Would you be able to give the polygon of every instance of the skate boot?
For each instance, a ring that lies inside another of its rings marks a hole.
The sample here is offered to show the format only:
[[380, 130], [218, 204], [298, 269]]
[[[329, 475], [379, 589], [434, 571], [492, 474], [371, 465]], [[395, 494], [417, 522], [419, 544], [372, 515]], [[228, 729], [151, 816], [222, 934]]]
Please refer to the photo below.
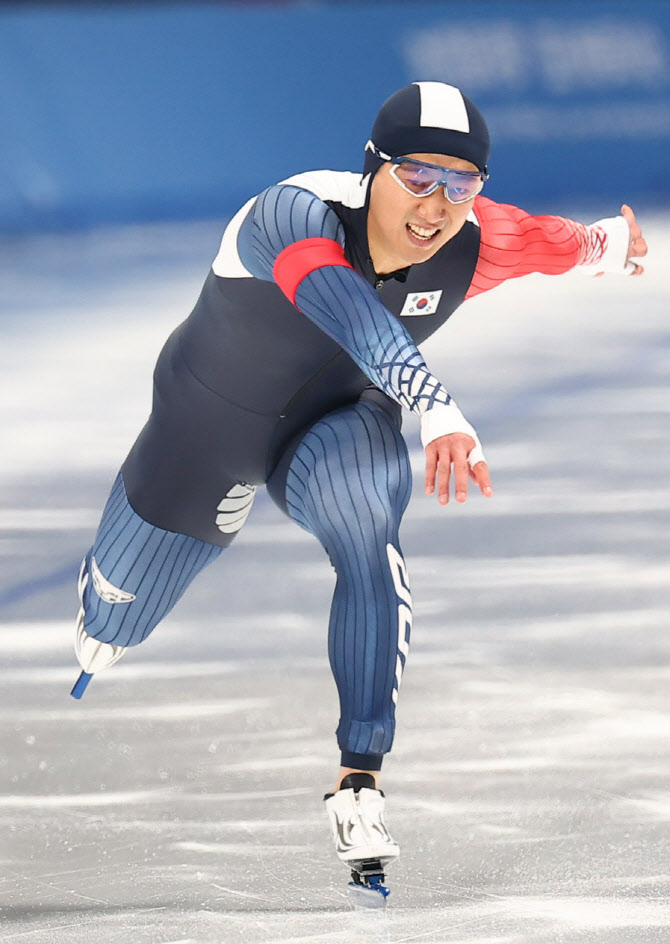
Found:
[[85, 611], [83, 605], [83, 595], [89, 579], [89, 575], [86, 569], [86, 560], [83, 560], [78, 581], [78, 594], [81, 605], [76, 618], [74, 650], [82, 670], [71, 692], [72, 697], [80, 700], [94, 673], [115, 664], [123, 655], [126, 651], [126, 647], [114, 645], [98, 641], [89, 635], [84, 628]]
[[365, 773], [357, 773], [346, 776], [337, 792], [324, 797], [338, 857], [351, 869], [351, 882], [349, 887], [355, 891], [385, 899], [391, 892], [384, 885], [384, 870], [386, 865], [398, 857], [399, 847], [388, 831], [383, 819], [385, 800], [383, 792], [376, 789], [373, 776]]

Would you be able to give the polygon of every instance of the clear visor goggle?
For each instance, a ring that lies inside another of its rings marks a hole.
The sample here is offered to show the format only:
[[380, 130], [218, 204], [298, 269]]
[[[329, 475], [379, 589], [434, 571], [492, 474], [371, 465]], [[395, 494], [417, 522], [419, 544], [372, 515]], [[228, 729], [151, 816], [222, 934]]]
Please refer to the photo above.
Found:
[[443, 187], [447, 200], [453, 204], [460, 204], [472, 199], [482, 191], [485, 181], [489, 179], [489, 174], [482, 171], [463, 171], [446, 168], [406, 157], [392, 157], [383, 153], [371, 142], [365, 147], [390, 164], [389, 173], [405, 191], [415, 196], [426, 197], [435, 192], [439, 187]]

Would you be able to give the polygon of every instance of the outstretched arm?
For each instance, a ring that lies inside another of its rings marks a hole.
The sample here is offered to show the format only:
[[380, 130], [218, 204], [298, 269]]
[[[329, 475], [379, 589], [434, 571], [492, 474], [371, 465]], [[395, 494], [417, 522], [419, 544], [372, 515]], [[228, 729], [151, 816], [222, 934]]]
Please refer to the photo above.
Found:
[[438, 471], [438, 498], [444, 505], [448, 500], [448, 481], [452, 463], [455, 472], [457, 500], [464, 501], [467, 495], [468, 462], [484, 495], [491, 493], [488, 472], [475, 431], [465, 419], [445, 388], [429, 371], [413, 340], [404, 327], [384, 306], [373, 288], [350, 266], [345, 257], [343, 228], [335, 212], [310, 192], [291, 185], [277, 185], [261, 194], [240, 229], [237, 246], [244, 266], [257, 278], [276, 282], [291, 302], [343, 348], [367, 376], [388, 395], [421, 418], [423, 446], [435, 443], [427, 459], [434, 467], [433, 482]]
[[631, 208], [624, 204], [621, 216], [586, 225], [559, 216], [533, 216], [514, 206], [498, 203], [483, 197], [476, 197], [474, 210], [481, 229], [480, 251], [475, 273], [466, 297], [472, 297], [497, 286], [504, 281], [531, 273], [560, 274], [578, 266], [594, 274], [613, 272], [641, 274], [644, 269], [630, 260], [646, 255], [647, 247]]

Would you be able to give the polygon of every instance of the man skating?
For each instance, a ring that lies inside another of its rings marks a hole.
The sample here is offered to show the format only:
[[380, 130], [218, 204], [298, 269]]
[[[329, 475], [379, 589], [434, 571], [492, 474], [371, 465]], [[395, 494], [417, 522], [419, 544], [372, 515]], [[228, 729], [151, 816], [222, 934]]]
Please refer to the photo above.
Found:
[[76, 649], [85, 674], [75, 693], [80, 695], [89, 676], [144, 640], [174, 605], [198, 572], [228, 547], [250, 514], [256, 488], [264, 483], [276, 504], [324, 545], [337, 574], [329, 631], [329, 655], [340, 698], [340, 769], [326, 801], [338, 854], [366, 882], [373, 882], [399, 850], [385, 827], [378, 773], [393, 741], [398, 691], [408, 651], [411, 626], [411, 593], [397, 532], [412, 489], [407, 449], [400, 431], [401, 407], [419, 415], [426, 458], [425, 490], [446, 505], [452, 490], [458, 502], [466, 501], [469, 477], [488, 498], [492, 493], [488, 467], [476, 435], [440, 381], [432, 375], [415, 346], [435, 332], [465, 299], [528, 272], [560, 273], [581, 265], [596, 271], [643, 271], [629, 259], [647, 252], [632, 212], [588, 226], [556, 217], [537, 217], [479, 196], [488, 174], [489, 134], [480, 112], [457, 88], [426, 81], [400, 90], [381, 107], [367, 145], [364, 174], [318, 171], [297, 175], [250, 200], [231, 220], [193, 313], [169, 338], [155, 367], [153, 412], [117, 476], [94, 543], [82, 565]]

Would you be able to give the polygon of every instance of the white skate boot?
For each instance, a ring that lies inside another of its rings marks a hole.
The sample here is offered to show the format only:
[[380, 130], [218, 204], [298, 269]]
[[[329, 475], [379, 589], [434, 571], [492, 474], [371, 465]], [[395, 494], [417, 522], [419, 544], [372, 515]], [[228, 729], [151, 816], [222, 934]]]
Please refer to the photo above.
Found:
[[337, 793], [325, 795], [325, 801], [338, 858], [351, 868], [352, 881], [349, 886], [360, 891], [373, 892], [385, 898], [391, 891], [384, 886], [384, 867], [399, 856], [399, 846], [389, 833], [384, 821], [385, 798], [383, 792], [376, 789], [373, 776], [365, 773], [349, 774], [343, 781]]
[[89, 635], [84, 628], [84, 618], [83, 595], [90, 576], [86, 570], [86, 561], [83, 560], [78, 579], [78, 592], [81, 605], [76, 618], [74, 650], [82, 670], [71, 692], [72, 697], [80, 700], [93, 674], [118, 662], [126, 651], [126, 647], [114, 645], [98, 641]]

